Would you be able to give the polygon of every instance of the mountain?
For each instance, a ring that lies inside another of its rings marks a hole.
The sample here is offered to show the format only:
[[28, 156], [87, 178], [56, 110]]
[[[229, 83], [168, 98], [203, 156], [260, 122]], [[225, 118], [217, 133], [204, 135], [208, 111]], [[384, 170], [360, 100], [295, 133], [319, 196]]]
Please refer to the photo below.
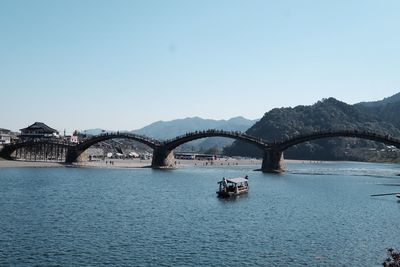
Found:
[[400, 93], [398, 93], [394, 95], [383, 99], [383, 100], [367, 102], [361, 102], [355, 105], [360, 105], [366, 107], [381, 107], [391, 103], [399, 103], [400, 101]]
[[[192, 131], [208, 129], [220, 129], [230, 131], [245, 131], [254, 124], [258, 120], [249, 120], [243, 117], [235, 117], [228, 120], [221, 120], [203, 119], [199, 117], [193, 117], [191, 118], [178, 119], [170, 121], [160, 121], [156, 122], [137, 130], [131, 131], [134, 133], [141, 134], [162, 140], [169, 139]], [[210, 138], [202, 139], [190, 142], [182, 146], [181, 150], [204, 151], [214, 147], [221, 149], [226, 145], [230, 145], [233, 141], [232, 139], [219, 137]]]
[[395, 127], [400, 128], [400, 93], [399, 93], [379, 101], [369, 102], [362, 102], [355, 105], [356, 106], [364, 111], [364, 112], [369, 113], [373, 116], [378, 120], [390, 123], [394, 125]]
[[[293, 108], [277, 108], [265, 113], [263, 118], [246, 131], [247, 134], [262, 138], [269, 141], [285, 139], [300, 134], [310, 133], [316, 131], [331, 129], [335, 130], [356, 129], [376, 132], [400, 137], [400, 120], [397, 125], [395, 113], [400, 105], [400, 100], [396, 101], [398, 94], [392, 97], [381, 101], [374, 102], [380, 104], [370, 105], [361, 104], [350, 105], [332, 98], [324, 99], [310, 106], [297, 106]], [[372, 149], [381, 149], [385, 147], [381, 144], [359, 139], [349, 138], [334, 138], [330, 139], [323, 139], [300, 144], [285, 151], [285, 157], [289, 158], [300, 159], [339, 160], [366, 160], [371, 158]], [[234, 142], [233, 145], [224, 149], [224, 153], [228, 155], [255, 156], [261, 156], [261, 152], [249, 145], [241, 142]]]
[[255, 121], [246, 119], [242, 117], [238, 117], [232, 118], [228, 120], [221, 120], [203, 119], [199, 117], [193, 117], [191, 118], [178, 119], [170, 121], [158, 121], [151, 124], [140, 129], [132, 131], [132, 132], [149, 136], [158, 139], [167, 139], [172, 138], [185, 133], [194, 131], [198, 130], [211, 129], [236, 130], [241, 131], [245, 131], [255, 123]]
[[[110, 133], [115, 132], [117, 131], [110, 130], [106, 130], [98, 128], [93, 128], [95, 129], [87, 129], [81, 132], [82, 133], [89, 135], [98, 135], [104, 133], [108, 133], [106, 132]], [[127, 132], [129, 131], [123, 130], [118, 132]]]
[[87, 129], [81, 132], [82, 133], [84, 133], [88, 135], [98, 135], [106, 131], [106, 132], [108, 131], [99, 128], [95, 128], [93, 129]]

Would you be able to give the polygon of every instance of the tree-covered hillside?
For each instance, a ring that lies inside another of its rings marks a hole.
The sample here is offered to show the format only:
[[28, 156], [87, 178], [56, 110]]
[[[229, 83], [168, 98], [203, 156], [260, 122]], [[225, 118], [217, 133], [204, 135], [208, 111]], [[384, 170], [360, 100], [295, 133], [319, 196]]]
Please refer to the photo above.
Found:
[[[318, 102], [310, 106], [299, 106], [292, 108], [276, 108], [266, 113], [263, 118], [246, 131], [247, 134], [259, 137], [269, 141], [285, 139], [295, 135], [330, 129], [337, 130], [354, 129], [370, 131], [400, 137], [400, 119], [398, 115], [400, 110], [399, 102], [392, 102], [370, 106], [361, 104], [353, 105], [349, 105], [332, 98], [328, 98]], [[354, 138], [332, 138], [318, 140], [298, 145], [285, 151], [285, 158], [302, 159], [335, 160], [369, 160], [375, 152], [385, 147], [382, 144]], [[236, 142], [231, 146], [225, 148], [224, 153], [228, 155], [254, 156], [258, 157], [261, 156], [261, 152], [250, 145], [240, 142]]]

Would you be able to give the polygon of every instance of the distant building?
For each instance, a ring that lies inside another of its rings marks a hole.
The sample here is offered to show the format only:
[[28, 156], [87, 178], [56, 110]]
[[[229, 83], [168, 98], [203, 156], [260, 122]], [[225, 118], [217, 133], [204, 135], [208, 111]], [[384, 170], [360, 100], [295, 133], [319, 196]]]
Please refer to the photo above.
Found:
[[72, 134], [68, 139], [69, 139], [69, 142], [74, 143], [79, 143], [83, 141], [83, 140], [87, 138], [87, 135], [85, 134], [80, 133], [78, 130], [75, 130]]
[[206, 154], [195, 153], [187, 152], [175, 152], [174, 155], [175, 159], [179, 159], [194, 160], [216, 160], [217, 158], [217, 156], [216, 155]]
[[174, 158], [176, 159], [193, 160], [195, 159], [196, 154], [192, 153], [179, 152], [175, 152], [174, 154]]
[[79, 139], [78, 135], [71, 135], [70, 138], [69, 142], [70, 141], [72, 143], [79, 143]]
[[50, 139], [59, 138], [58, 131], [52, 128], [41, 122], [35, 122], [35, 123], [25, 128], [21, 129], [20, 128], [21, 134], [19, 137], [21, 141], [41, 140], [46, 139], [44, 140]]
[[11, 143], [11, 131], [9, 130], [0, 128], [0, 144], [7, 144]]

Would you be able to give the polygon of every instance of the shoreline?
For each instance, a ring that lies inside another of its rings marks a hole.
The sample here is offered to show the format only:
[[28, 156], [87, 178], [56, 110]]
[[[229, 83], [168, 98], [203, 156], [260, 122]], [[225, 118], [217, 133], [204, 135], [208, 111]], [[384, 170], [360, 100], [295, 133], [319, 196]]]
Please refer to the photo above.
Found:
[[[79, 163], [67, 164], [62, 162], [26, 161], [6, 160], [0, 159], [0, 168], [27, 168], [25, 167], [34, 168], [63, 168], [61, 167], [91, 168], [151, 168], [151, 160], [129, 159], [131, 160], [117, 159], [112, 159], [95, 161], [77, 162]], [[261, 167], [262, 159], [238, 159], [230, 158], [228, 159], [220, 159], [212, 161], [198, 160], [176, 160], [175, 165], [171, 168], [176, 168], [197, 167], [201, 168], [214, 167], [236, 167], [251, 166], [257, 168]], [[349, 162], [347, 161], [327, 161], [305, 160], [297, 160], [285, 159], [285, 164], [299, 163], [308, 164], [325, 164], [341, 162]], [[371, 163], [369, 162], [359, 162], [362, 163]]]
[[59, 167], [67, 167], [67, 164], [58, 162], [52, 162], [24, 161], [3, 160], [0, 160], [0, 168], [17, 168], [21, 167], [22, 168], [26, 167], [37, 168]]
[[[81, 162], [70, 164], [60, 162], [28, 161], [4, 160], [0, 160], [0, 168], [17, 168], [32, 167], [37, 168], [66, 167], [89, 168], [151, 168], [151, 160], [145, 160], [135, 159], [131, 160], [115, 159], [107, 159], [109, 160], [91, 161]], [[197, 167], [221, 167], [232, 166], [230, 167], [239, 166], [252, 166], [256, 167], [261, 166], [261, 159], [221, 159], [212, 161], [198, 160], [179, 160], [177, 159], [172, 167], [174, 168]]]

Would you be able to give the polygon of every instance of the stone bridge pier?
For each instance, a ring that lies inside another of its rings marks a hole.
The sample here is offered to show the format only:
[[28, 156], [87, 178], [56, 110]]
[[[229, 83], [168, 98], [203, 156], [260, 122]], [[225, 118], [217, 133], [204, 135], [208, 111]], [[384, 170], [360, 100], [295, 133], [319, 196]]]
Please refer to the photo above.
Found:
[[12, 155], [12, 152], [11, 145], [2, 145], [4, 146], [0, 146], [0, 157], [7, 160], [12, 160], [11, 153]]
[[174, 160], [175, 162], [173, 151], [168, 149], [163, 146], [162, 146], [155, 148], [153, 151], [153, 155], [151, 167], [154, 168], [172, 168], [174, 165]]
[[67, 152], [66, 159], [66, 163], [72, 164], [71, 163], [77, 162], [79, 155], [79, 153], [76, 147], [70, 147]]
[[275, 173], [279, 173], [284, 172], [284, 164], [283, 151], [281, 151], [277, 149], [268, 149], [264, 151], [264, 153], [261, 170], [262, 172]]

